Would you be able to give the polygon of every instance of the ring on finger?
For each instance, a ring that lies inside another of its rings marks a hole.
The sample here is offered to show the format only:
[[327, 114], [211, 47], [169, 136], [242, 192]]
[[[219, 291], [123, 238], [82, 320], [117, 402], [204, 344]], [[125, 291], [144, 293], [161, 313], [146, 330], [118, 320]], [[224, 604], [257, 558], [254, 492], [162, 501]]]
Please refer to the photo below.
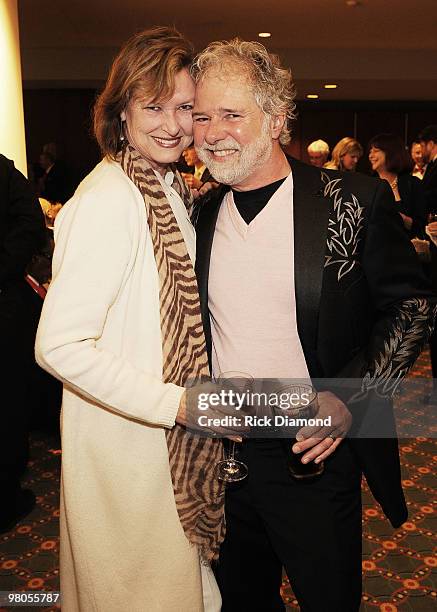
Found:
[[331, 439], [334, 442], [336, 440], [336, 436], [333, 435], [332, 432], [326, 436]]

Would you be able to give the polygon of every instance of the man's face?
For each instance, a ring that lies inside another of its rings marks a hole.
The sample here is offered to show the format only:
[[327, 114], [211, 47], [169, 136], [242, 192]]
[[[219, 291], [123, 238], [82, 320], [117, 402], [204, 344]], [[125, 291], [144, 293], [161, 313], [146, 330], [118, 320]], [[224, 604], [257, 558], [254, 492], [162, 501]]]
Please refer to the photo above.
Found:
[[50, 159], [45, 153], [41, 153], [39, 157], [39, 163], [41, 167], [45, 170], [47, 170], [52, 164], [51, 160]]
[[326, 162], [327, 158], [327, 154], [320, 152], [316, 152], [308, 151], [309, 158], [310, 164], [311, 164], [317, 167], [323, 167], [323, 166]]
[[414, 143], [411, 148], [411, 156], [414, 162], [419, 166], [423, 165], [424, 161], [423, 162], [422, 148], [420, 143]]
[[208, 73], [201, 79], [196, 88], [195, 105], [193, 113], [194, 142], [199, 158], [206, 164], [214, 178], [219, 182], [242, 189], [256, 181], [262, 167], [272, 154], [273, 143], [270, 127], [270, 118], [264, 114], [257, 104], [248, 81], [244, 74], [235, 71], [221, 75], [215, 72]]
[[420, 143], [422, 151], [422, 155], [424, 163], [428, 164], [431, 160], [432, 154], [433, 154], [434, 144], [434, 140], [433, 142], [432, 140], [427, 142], [423, 141]]
[[195, 166], [195, 165], [199, 160], [196, 152], [194, 147], [189, 147], [188, 149], [184, 150], [182, 154], [187, 165], [190, 166]]

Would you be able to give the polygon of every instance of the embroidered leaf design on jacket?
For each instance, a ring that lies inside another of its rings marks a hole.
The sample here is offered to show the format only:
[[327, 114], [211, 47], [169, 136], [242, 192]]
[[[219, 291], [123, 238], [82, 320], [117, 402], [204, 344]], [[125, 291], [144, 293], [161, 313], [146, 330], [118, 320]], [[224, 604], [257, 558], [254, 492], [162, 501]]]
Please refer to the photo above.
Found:
[[413, 298], [399, 303], [393, 306], [395, 314], [388, 336], [384, 341], [373, 362], [369, 364], [369, 368], [362, 380], [361, 390], [350, 399], [350, 401], [357, 401], [366, 397], [369, 391], [373, 390], [381, 397], [391, 397], [416, 360], [432, 332], [437, 311], [437, 306], [430, 304], [429, 300], [421, 298]]
[[331, 179], [326, 173], [322, 172], [321, 177], [324, 184], [324, 196], [330, 198], [333, 202], [333, 212], [328, 224], [327, 253], [325, 260], [325, 267], [334, 265], [338, 266], [337, 279], [341, 279], [349, 273], [359, 263], [357, 258], [358, 244], [361, 239], [361, 234], [363, 227], [363, 208], [354, 194], [350, 194], [350, 200], [345, 199], [342, 186], [342, 178]]

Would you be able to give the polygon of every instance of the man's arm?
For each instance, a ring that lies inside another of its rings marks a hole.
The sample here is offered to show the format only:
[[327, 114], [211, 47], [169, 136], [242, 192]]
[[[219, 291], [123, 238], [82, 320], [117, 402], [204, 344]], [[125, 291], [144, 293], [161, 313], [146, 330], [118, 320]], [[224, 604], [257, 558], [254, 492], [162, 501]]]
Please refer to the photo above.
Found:
[[[416, 254], [409, 241], [393, 203], [393, 198], [389, 186], [381, 181], [377, 188], [372, 202], [367, 211], [367, 228], [360, 262], [367, 281], [372, 301], [377, 315], [367, 345], [336, 375], [336, 379], [355, 379], [350, 387], [340, 385], [332, 391], [319, 392], [320, 416], [332, 416], [332, 435], [346, 434], [352, 422], [346, 404], [354, 414], [353, 404], [368, 397], [370, 392], [375, 391], [381, 396], [391, 397], [399, 384], [414, 363], [431, 334], [436, 313], [435, 300], [430, 291], [428, 282], [421, 269]], [[321, 461], [334, 452], [341, 440], [329, 438], [329, 431], [311, 431], [312, 436], [292, 447], [295, 452], [307, 451], [303, 456], [304, 462], [315, 459]], [[303, 430], [305, 437], [311, 432]], [[356, 381], [361, 383], [357, 390]]]
[[376, 313], [376, 320], [373, 326], [367, 346], [337, 375], [341, 378], [362, 378], [361, 392], [365, 393], [373, 389], [382, 395], [391, 396], [400, 382], [415, 362], [432, 331], [436, 312], [435, 299], [431, 292], [428, 281], [423, 273], [416, 254], [402, 227], [402, 223], [393, 206], [392, 198], [385, 183], [381, 182], [377, 189], [371, 206], [368, 211], [368, 222], [361, 262]]

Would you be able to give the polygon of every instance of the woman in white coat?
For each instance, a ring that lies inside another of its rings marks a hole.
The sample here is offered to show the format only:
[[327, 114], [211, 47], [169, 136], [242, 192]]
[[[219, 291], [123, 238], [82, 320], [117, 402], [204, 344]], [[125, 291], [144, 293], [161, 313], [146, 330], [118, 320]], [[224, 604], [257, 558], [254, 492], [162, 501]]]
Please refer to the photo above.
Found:
[[172, 164], [191, 143], [194, 85], [188, 70], [192, 57], [191, 45], [172, 28], [155, 28], [135, 35], [121, 50], [112, 67], [106, 86], [96, 103], [94, 117], [95, 134], [105, 157], [85, 179], [56, 219], [52, 282], [46, 298], [37, 336], [36, 355], [39, 364], [63, 382], [62, 431], [61, 538], [61, 586], [64, 612], [137, 612], [191, 612], [220, 609], [220, 599], [207, 562], [216, 556], [223, 533], [223, 493], [213, 471], [222, 454], [220, 441], [191, 435], [185, 428], [184, 383], [207, 374], [207, 361], [193, 264], [195, 253], [194, 231], [187, 215], [191, 194]]

